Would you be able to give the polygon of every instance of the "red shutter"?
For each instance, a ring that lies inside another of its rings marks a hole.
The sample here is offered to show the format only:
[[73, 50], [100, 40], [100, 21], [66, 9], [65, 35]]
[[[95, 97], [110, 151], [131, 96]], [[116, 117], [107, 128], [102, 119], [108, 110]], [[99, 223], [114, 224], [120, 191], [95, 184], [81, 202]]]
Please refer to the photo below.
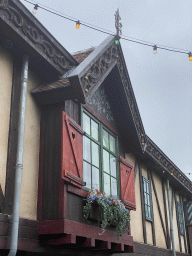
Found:
[[121, 200], [125, 205], [128, 209], [136, 210], [135, 193], [134, 174], [134, 169], [132, 165], [126, 160], [122, 157], [120, 155], [120, 176], [121, 194]]
[[82, 127], [80, 126], [71, 118], [64, 112], [62, 112], [62, 122], [61, 155], [61, 174], [63, 179], [81, 188], [84, 184], [83, 179], [83, 132], [84, 134]]

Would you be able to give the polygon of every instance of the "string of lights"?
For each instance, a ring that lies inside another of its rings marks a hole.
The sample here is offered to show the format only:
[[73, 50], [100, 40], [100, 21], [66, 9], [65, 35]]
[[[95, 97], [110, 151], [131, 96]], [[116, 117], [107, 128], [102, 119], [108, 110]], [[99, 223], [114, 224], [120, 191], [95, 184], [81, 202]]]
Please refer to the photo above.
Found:
[[[23, 0], [34, 6], [34, 8], [33, 13], [35, 14], [36, 13], [38, 8], [40, 8], [52, 14], [56, 15], [60, 17], [76, 23], [76, 29], [79, 29], [81, 25], [97, 31], [103, 33], [110, 35], [114, 35], [115, 34], [111, 31], [101, 28], [85, 22], [83, 21], [78, 20], [74, 18], [62, 13], [51, 8], [46, 6], [39, 3], [35, 3], [28, 0]], [[164, 50], [177, 53], [186, 54], [188, 55], [190, 61], [192, 61], [192, 53], [186, 50], [167, 46], [159, 45], [145, 41], [135, 38], [130, 37], [125, 35], [122, 35], [120, 38], [124, 40], [142, 45], [152, 47], [153, 49], [154, 54], [156, 54], [158, 49]]]

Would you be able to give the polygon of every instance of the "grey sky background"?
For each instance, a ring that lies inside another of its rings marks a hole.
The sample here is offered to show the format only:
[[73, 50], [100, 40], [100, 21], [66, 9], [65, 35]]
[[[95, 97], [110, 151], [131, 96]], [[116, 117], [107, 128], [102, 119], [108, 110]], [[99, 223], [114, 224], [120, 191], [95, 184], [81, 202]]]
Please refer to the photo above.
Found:
[[[192, 73], [192, 63], [188, 59], [188, 55], [185, 54], [175, 53], [157, 49], [157, 54], [153, 54], [152, 47], [145, 46], [130, 42], [121, 40], [121, 44], [134, 92], [144, 127], [146, 133], [171, 160], [177, 166], [185, 173], [192, 172]], [[38, 0], [38, 3], [44, 5], [81, 21], [115, 32], [115, 21], [114, 14], [118, 7], [121, 18], [123, 35], [161, 45], [184, 49], [192, 53], [192, 1], [188, 0], [179, 1], [175, 0], [102, 0]], [[81, 25], [79, 31], [75, 27], [75, 22], [72, 22], [47, 12], [39, 8], [35, 16], [71, 54], [72, 53], [89, 48], [93, 46], [98, 46], [108, 35], [92, 30]], [[33, 6], [22, 0], [20, 1], [32, 12]], [[192, 179], [192, 174], [186, 176]]]

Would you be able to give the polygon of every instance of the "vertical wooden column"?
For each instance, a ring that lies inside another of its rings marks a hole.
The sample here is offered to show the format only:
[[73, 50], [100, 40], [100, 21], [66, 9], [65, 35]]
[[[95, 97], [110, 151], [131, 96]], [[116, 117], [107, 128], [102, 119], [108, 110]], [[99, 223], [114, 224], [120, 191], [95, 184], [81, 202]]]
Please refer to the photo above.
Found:
[[[185, 229], [184, 242], [185, 249], [185, 253], [187, 253], [187, 246], [186, 239], [187, 231], [186, 227], [187, 228], [185, 223]], [[182, 195], [179, 195], [179, 199], [183, 206], [183, 199]], [[184, 220], [184, 224], [185, 222], [185, 217], [183, 215]]]
[[[156, 240], [155, 231], [154, 218], [153, 219], [151, 223], [152, 229], [152, 231], [153, 245], [156, 246]], [[149, 170], [147, 170], [148, 178], [151, 186], [151, 171]]]
[[166, 198], [165, 187], [164, 180], [162, 180], [162, 184], [163, 196], [164, 205], [165, 219], [166, 226], [167, 240], [167, 249], [170, 249], [171, 248], [170, 235], [168, 225], [168, 218], [167, 211], [168, 211], [167, 207]]
[[144, 242], [146, 245], [147, 243], [146, 229], [145, 216], [144, 200], [143, 189], [143, 185], [142, 174], [140, 164], [138, 160], [139, 177], [140, 185], [140, 193], [141, 201], [142, 217], [143, 232], [143, 236]]
[[182, 252], [182, 248], [181, 239], [180, 231], [179, 218], [178, 213], [177, 202], [176, 197], [174, 192], [173, 196], [174, 195], [175, 206], [176, 210], [176, 216], [177, 220], [178, 234], [179, 242], [180, 252]]

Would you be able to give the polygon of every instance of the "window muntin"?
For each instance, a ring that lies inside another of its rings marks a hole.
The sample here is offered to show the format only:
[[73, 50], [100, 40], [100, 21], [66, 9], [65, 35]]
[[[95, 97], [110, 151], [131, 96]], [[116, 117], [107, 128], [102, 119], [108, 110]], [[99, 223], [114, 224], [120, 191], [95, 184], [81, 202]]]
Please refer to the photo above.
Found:
[[117, 137], [101, 123], [86, 111], [84, 109], [83, 114], [83, 118], [82, 122], [85, 133], [83, 140], [83, 178], [86, 183], [86, 188], [92, 189], [96, 188], [103, 192], [107, 193], [106, 194], [115, 196], [118, 195], [117, 182], [118, 177], [117, 172]]
[[151, 190], [150, 181], [144, 177], [143, 178], [143, 188], [144, 200], [145, 214], [145, 218], [150, 221], [154, 220], [153, 219], [153, 214], [152, 201]]
[[182, 203], [181, 203], [177, 201], [177, 206], [178, 218], [179, 230], [181, 235], [185, 235], [185, 229], [184, 225], [185, 226], [184, 224], [183, 211]]

